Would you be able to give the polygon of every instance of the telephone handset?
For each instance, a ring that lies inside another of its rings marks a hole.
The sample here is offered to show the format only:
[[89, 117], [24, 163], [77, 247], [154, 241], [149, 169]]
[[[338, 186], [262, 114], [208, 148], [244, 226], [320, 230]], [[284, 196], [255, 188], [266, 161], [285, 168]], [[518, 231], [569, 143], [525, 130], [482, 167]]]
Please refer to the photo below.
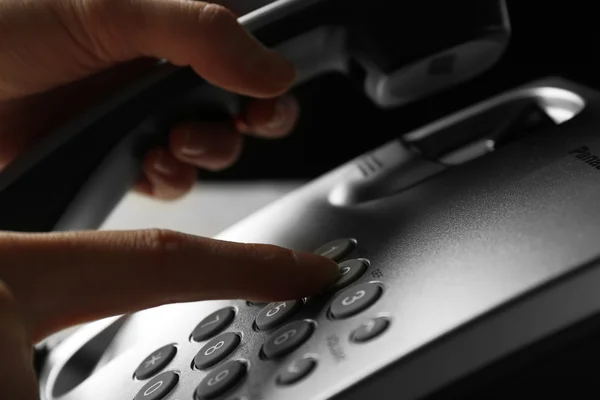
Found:
[[[343, 0], [278, 0], [273, 2], [256, 1], [244, 5], [248, 11], [239, 21], [264, 44], [278, 50], [298, 67], [297, 86], [325, 72], [341, 72], [361, 86], [366, 96], [380, 107], [398, 107], [467, 80], [485, 71], [497, 61], [506, 47], [510, 33], [508, 18], [503, 0], [420, 1], [409, 4], [377, 0], [366, 3]], [[25, 155], [6, 167], [0, 174], [0, 208], [11, 211], [0, 220], [0, 229], [20, 231], [47, 231], [97, 228], [140, 174], [140, 155], [152, 144], [164, 141], [169, 124], [182, 117], [201, 118], [223, 118], [234, 113], [243, 99], [206, 83], [190, 69], [175, 67], [162, 59], [153, 70], [65, 126], [52, 133]]]

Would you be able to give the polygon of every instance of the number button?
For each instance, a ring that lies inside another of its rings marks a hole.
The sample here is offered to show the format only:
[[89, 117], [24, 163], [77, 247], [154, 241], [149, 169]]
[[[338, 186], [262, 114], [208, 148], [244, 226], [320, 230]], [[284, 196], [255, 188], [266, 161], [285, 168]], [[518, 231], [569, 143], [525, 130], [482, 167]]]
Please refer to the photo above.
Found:
[[336, 319], [343, 319], [357, 314], [363, 311], [375, 303], [381, 295], [382, 289], [379, 285], [368, 283], [354, 286], [345, 290], [336, 297], [331, 306], [330, 311], [331, 316]]
[[178, 383], [179, 377], [175, 372], [167, 371], [158, 375], [143, 386], [133, 400], [162, 400], [176, 385]]
[[269, 330], [281, 324], [287, 320], [297, 312], [302, 307], [302, 300], [293, 300], [291, 301], [271, 303], [261, 310], [255, 320], [257, 328], [261, 330]]
[[301, 359], [295, 360], [291, 363], [278, 375], [277, 380], [278, 385], [290, 385], [299, 381], [309, 375], [313, 371], [316, 366], [316, 360], [310, 358]]
[[176, 347], [172, 345], [168, 345], [156, 350], [145, 359], [141, 363], [137, 368], [134, 374], [136, 378], [141, 380], [148, 379], [168, 365], [174, 357], [177, 351]]
[[229, 361], [216, 368], [206, 376], [197, 388], [195, 392], [197, 400], [208, 400], [219, 396], [232, 388], [242, 379], [246, 372], [246, 365], [239, 361]]
[[231, 332], [226, 332], [214, 338], [204, 345], [197, 354], [194, 359], [194, 365], [199, 369], [203, 369], [208, 368], [218, 363], [226, 357], [237, 347], [240, 342], [240, 336]]
[[357, 328], [351, 335], [351, 340], [356, 343], [361, 343], [366, 342], [380, 335], [386, 330], [389, 325], [389, 320], [384, 317], [379, 317], [370, 320], [366, 322]]
[[273, 334], [263, 346], [263, 353], [266, 358], [269, 359], [280, 357], [289, 353], [303, 344], [311, 335], [313, 331], [313, 324], [307, 321], [295, 321], [282, 327], [275, 332]]
[[193, 340], [198, 342], [206, 340], [222, 331], [224, 329], [232, 322], [235, 316], [235, 310], [231, 307], [227, 307], [214, 312], [202, 320], [195, 328], [191, 335]]
[[339, 290], [349, 285], [354, 282], [363, 275], [366, 270], [368, 265], [367, 261], [359, 259], [351, 259], [343, 262], [339, 264], [340, 271], [340, 275], [338, 279], [332, 287], [332, 290], [335, 291]]
[[320, 247], [313, 252], [320, 255], [331, 259], [335, 261], [339, 261], [345, 256], [353, 250], [356, 245], [356, 239], [350, 239], [346, 238], [342, 239], [338, 239], [328, 243]]

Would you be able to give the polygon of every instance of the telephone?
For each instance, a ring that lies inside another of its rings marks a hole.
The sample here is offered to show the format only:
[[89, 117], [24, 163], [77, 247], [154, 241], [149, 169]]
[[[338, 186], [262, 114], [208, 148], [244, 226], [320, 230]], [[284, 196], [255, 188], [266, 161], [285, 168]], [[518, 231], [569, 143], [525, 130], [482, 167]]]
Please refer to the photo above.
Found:
[[[550, 349], [567, 348], [581, 338], [592, 340], [598, 328], [600, 265], [597, 238], [600, 231], [600, 136], [597, 132], [600, 93], [564, 79], [551, 77], [510, 89], [407, 133], [389, 132], [389, 142], [344, 164], [245, 219], [218, 236], [225, 240], [269, 243], [321, 254], [340, 263], [340, 277], [328, 293], [313, 297], [259, 305], [240, 299], [168, 305], [85, 324], [51, 349], [39, 375], [42, 400], [132, 399], [136, 400], [381, 399], [508, 398], [495, 378], [515, 375], [517, 365], [520, 376], [532, 382]], [[255, 4], [240, 20], [266, 44], [277, 47], [300, 67], [298, 84], [335, 69], [362, 87], [366, 96], [381, 107], [399, 107], [473, 78], [499, 61], [511, 35], [505, 1], [420, 1], [409, 6], [382, 1], [282, 0]], [[167, 121], [196, 108], [228, 113], [241, 99], [206, 85], [189, 71], [160, 62], [153, 76], [127, 89], [62, 130], [0, 175], [0, 205], [6, 207], [23, 198], [46, 171], [63, 175], [60, 158], [87, 148], [81, 170], [61, 181], [49, 211], [20, 208], [0, 228], [20, 230], [58, 230], [92, 228], [99, 224], [136, 176], [137, 153], [147, 141], [159, 140]], [[473, 391], [481, 383], [484, 393]]]

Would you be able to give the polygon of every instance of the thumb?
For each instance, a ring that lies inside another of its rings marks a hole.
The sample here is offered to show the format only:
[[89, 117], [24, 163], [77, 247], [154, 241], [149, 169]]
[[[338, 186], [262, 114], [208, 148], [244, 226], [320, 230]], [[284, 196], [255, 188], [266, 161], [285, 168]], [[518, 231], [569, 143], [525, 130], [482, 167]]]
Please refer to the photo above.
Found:
[[234, 14], [222, 6], [199, 1], [179, 0], [115, 0], [71, 0], [75, 3], [85, 2], [86, 7], [76, 7], [76, 14], [82, 21], [74, 26], [84, 26], [93, 44], [92, 51], [107, 62], [120, 62], [142, 57], [155, 57], [165, 59], [176, 65], [190, 65], [198, 74], [211, 83], [230, 91], [256, 97], [273, 97], [281, 94], [288, 89], [294, 78], [294, 66], [273, 51], [265, 48], [239, 24]]
[[308, 253], [301, 253], [271, 245], [238, 243], [214, 240], [166, 230], [141, 230], [137, 231], [103, 231], [50, 234], [19, 234], [7, 233], [0, 235], [0, 274], [17, 299], [36, 338], [42, 338], [55, 331], [74, 324], [113, 315], [131, 312], [172, 302], [184, 302], [215, 299], [240, 299], [264, 301], [288, 300], [319, 293], [332, 283], [338, 275], [337, 264], [323, 257]]

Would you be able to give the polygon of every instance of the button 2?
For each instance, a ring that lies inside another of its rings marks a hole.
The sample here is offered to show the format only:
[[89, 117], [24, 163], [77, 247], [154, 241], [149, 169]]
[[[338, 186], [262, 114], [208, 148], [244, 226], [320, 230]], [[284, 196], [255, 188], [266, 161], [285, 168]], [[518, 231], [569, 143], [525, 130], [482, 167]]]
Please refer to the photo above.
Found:
[[316, 360], [309, 358], [295, 360], [286, 367], [285, 370], [280, 373], [277, 378], [277, 383], [280, 385], [290, 385], [297, 382], [302, 379], [309, 375], [314, 369], [316, 365]]
[[158, 375], [143, 386], [133, 400], [161, 400], [175, 387], [180, 377], [175, 373], [171, 371], [167, 371]]
[[137, 379], [143, 380], [149, 378], [164, 368], [174, 357], [177, 351], [176, 347], [172, 345], [167, 345], [156, 350], [145, 359], [141, 363], [137, 368], [134, 375]]
[[273, 334], [263, 346], [263, 354], [268, 360], [286, 355], [300, 346], [310, 337], [313, 331], [313, 324], [307, 321], [294, 321], [282, 327], [275, 332]]
[[389, 324], [389, 320], [384, 317], [378, 317], [369, 320], [357, 328], [350, 336], [351, 340], [356, 343], [361, 343], [366, 342], [378, 336], [384, 332], [388, 328]]
[[331, 259], [335, 261], [339, 261], [346, 255], [352, 251], [356, 245], [356, 240], [350, 239], [344, 238], [346, 239], [338, 239], [330, 242], [318, 248], [314, 253]]
[[216, 337], [204, 345], [194, 358], [194, 364], [199, 369], [203, 369], [208, 368], [218, 363], [230, 354], [237, 346], [240, 342], [240, 336], [231, 332], [227, 332]]
[[193, 340], [198, 342], [206, 340], [220, 332], [228, 326], [233, 320], [235, 315], [235, 311], [232, 307], [228, 307], [215, 311], [203, 319], [195, 328], [191, 335]]
[[340, 274], [338, 279], [332, 287], [332, 290], [335, 291], [339, 290], [349, 285], [358, 279], [366, 270], [368, 265], [367, 261], [360, 259], [351, 259], [343, 262], [339, 264]]
[[288, 319], [297, 312], [302, 305], [302, 301], [298, 300], [293, 300], [291, 301], [271, 303], [261, 310], [261, 311], [257, 316], [255, 322], [258, 329], [263, 330], [271, 329], [279, 325]]
[[216, 368], [207, 375], [196, 389], [195, 396], [197, 400], [208, 400], [219, 396], [237, 384], [246, 373], [246, 365], [242, 362], [233, 360], [225, 363]]
[[331, 316], [335, 319], [343, 319], [357, 314], [368, 308], [378, 300], [382, 293], [382, 289], [378, 284], [367, 283], [350, 287], [345, 290], [336, 297], [331, 306], [330, 311]]

